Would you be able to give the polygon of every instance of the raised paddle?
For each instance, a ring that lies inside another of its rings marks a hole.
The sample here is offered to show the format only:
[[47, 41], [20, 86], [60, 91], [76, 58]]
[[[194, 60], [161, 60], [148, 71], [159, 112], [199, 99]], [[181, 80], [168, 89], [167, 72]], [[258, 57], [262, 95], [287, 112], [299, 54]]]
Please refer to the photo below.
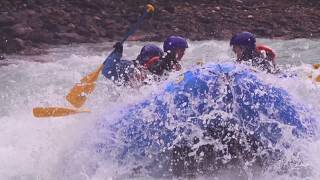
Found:
[[[106, 59], [102, 65], [101, 65], [93, 72], [81, 79], [80, 83], [78, 83], [71, 89], [69, 93], [66, 97], [66, 98], [70, 104], [71, 103], [74, 107], [79, 108], [84, 104], [87, 98], [85, 97], [88, 95], [93, 91], [95, 87], [95, 83], [98, 77], [104, 66], [105, 62], [114, 60], [115, 59], [121, 55], [114, 50], [113, 50], [109, 56]], [[154, 8], [152, 5], [148, 4], [146, 9], [142, 16], [138, 19], [137, 23], [131, 25], [129, 30], [126, 34], [122, 41], [120, 43], [122, 44], [127, 40], [130, 35], [134, 34], [134, 33], [147, 15], [152, 13], [154, 12]]]
[[[70, 91], [66, 98], [74, 107], [79, 108], [84, 104], [86, 100], [86, 96], [91, 93], [92, 93], [95, 87], [95, 83], [98, 77], [104, 66], [105, 62], [112, 60], [119, 56], [119, 52], [118, 54], [114, 49], [109, 56], [105, 60], [102, 65], [101, 65], [94, 71], [82, 78], [79, 83], [76, 84]], [[80, 110], [68, 108], [60, 107], [37, 107], [33, 109], [33, 113], [35, 117], [56, 117], [69, 115], [78, 113], [89, 112], [88, 110]], [[120, 42], [121, 44], [128, 39], [128, 37], [134, 33], [147, 15], [154, 12], [154, 7], [150, 4], [148, 4], [142, 16], [141, 15], [136, 24], [131, 25], [129, 30], [126, 34], [122, 41]]]

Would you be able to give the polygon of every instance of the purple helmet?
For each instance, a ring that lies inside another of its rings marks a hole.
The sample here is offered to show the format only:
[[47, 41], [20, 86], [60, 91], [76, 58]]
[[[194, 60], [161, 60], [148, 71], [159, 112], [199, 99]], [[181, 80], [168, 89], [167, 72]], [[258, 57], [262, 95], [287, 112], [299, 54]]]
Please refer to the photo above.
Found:
[[141, 50], [140, 54], [138, 55], [137, 59], [139, 63], [139, 64], [143, 65], [151, 58], [157, 56], [161, 57], [162, 55], [163, 57], [163, 51], [157, 46], [153, 44], [147, 44], [149, 45], [145, 45]]
[[241, 32], [239, 33], [238, 33], [234, 35], [233, 36], [230, 41], [230, 46], [238, 45], [239, 46], [245, 46], [251, 48], [249, 49], [254, 49], [256, 46], [256, 41], [255, 37], [252, 33], [248, 32]]
[[188, 44], [186, 40], [182, 37], [178, 36], [171, 36], [169, 37], [164, 41], [163, 48], [165, 52], [166, 52], [170, 50], [171, 51], [177, 48], [184, 48], [182, 49], [188, 48]]

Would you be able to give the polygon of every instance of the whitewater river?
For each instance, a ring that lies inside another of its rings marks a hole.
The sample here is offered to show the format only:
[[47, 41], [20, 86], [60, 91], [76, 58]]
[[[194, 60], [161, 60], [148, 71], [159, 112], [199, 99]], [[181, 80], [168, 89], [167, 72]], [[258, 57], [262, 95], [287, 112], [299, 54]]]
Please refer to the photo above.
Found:
[[[129, 171], [130, 167], [124, 166], [118, 166], [116, 162], [95, 157], [91, 144], [99, 138], [94, 136], [95, 126], [102, 116], [112, 116], [125, 106], [139, 102], [150, 94], [162, 88], [162, 84], [144, 87], [139, 90], [117, 87], [100, 76], [95, 90], [88, 99], [85, 108], [92, 112], [59, 118], [46, 118], [38, 119], [32, 116], [32, 108], [38, 106], [69, 106], [64, 97], [69, 91], [72, 86], [88, 73], [96, 69], [103, 61], [111, 49], [112, 43], [103, 43], [71, 46], [61, 46], [50, 49], [48, 55], [34, 56], [8, 56], [6, 61], [0, 61], [3, 66], [0, 66], [0, 180], [58, 180], [62, 179], [73, 180], [90, 179], [94, 180], [117, 179], [125, 179], [130, 178]], [[320, 86], [306, 77], [311, 73], [311, 63], [320, 63], [320, 41], [300, 39], [287, 41], [258, 39], [258, 42], [269, 45], [276, 51], [278, 65], [288, 74], [298, 74], [294, 78], [280, 79], [272, 75], [260, 74], [259, 76], [266, 82], [285, 89], [297, 100], [312, 110], [317, 118], [320, 113]], [[299, 155], [288, 152], [286, 156], [294, 161], [298, 155], [303, 161], [299, 165], [291, 167], [284, 174], [277, 171], [283, 164], [279, 163], [262, 174], [259, 179], [264, 180], [271, 179], [308, 179], [313, 180], [320, 179], [320, 139], [312, 142], [298, 141], [297, 147], [301, 149]], [[183, 62], [184, 70], [195, 66], [196, 62], [219, 62], [230, 61], [233, 55], [226, 41], [201, 41], [197, 42], [189, 42], [191, 47], [187, 49]], [[134, 59], [145, 43], [139, 42], [127, 42], [124, 47], [124, 58]], [[179, 73], [173, 73], [169, 79], [175, 79]], [[215, 178], [218, 179], [228, 179], [228, 175]], [[148, 179], [151, 177], [134, 177], [138, 179]], [[207, 177], [197, 177], [201, 179], [212, 179]]]

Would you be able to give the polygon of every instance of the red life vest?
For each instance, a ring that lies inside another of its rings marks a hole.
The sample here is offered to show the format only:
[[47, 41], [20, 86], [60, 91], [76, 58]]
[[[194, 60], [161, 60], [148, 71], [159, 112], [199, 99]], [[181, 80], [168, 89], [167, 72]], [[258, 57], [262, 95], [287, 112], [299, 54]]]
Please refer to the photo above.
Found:
[[[153, 65], [160, 60], [160, 56], [156, 56], [151, 58], [145, 63], [144, 63], [143, 67], [147, 69], [148, 69]], [[180, 71], [182, 69], [180, 64], [176, 63], [178, 64], [173, 64], [172, 66], [172, 70], [173, 69], [177, 71]]]
[[256, 50], [260, 53], [265, 54], [267, 59], [273, 62], [274, 63], [275, 63], [275, 59], [276, 55], [275, 53], [271, 48], [264, 45], [258, 45], [257, 47], [256, 45]]
[[160, 60], [160, 56], [155, 56], [151, 58], [145, 63], [144, 64], [143, 66], [147, 69], [148, 69], [158, 61]]

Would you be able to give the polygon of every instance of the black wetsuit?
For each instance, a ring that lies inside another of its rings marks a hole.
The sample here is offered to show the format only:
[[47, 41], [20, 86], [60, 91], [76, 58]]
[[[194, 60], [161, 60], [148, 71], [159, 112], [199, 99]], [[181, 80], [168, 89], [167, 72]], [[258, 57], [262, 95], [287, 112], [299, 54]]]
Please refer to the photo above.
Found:
[[149, 71], [156, 75], [161, 76], [167, 71], [168, 72], [172, 71], [174, 65], [178, 65], [180, 66], [178, 62], [175, 59], [175, 54], [173, 53], [169, 53], [159, 59], [156, 63], [149, 68]]
[[113, 81], [117, 84], [122, 84], [120, 85], [127, 84], [134, 75], [135, 68], [136, 68], [134, 63], [133, 61], [125, 60], [121, 59], [123, 51], [123, 47], [121, 43], [118, 43], [114, 45], [115, 49], [114, 52], [108, 57], [112, 57], [107, 61], [104, 63], [104, 67], [102, 71], [103, 75], [107, 78]]
[[265, 71], [269, 73], [275, 73], [276, 71], [276, 70], [273, 64], [272, 65], [272, 61], [267, 58], [264, 57], [263, 54], [262, 54], [255, 50], [246, 50], [243, 54], [243, 56], [236, 60], [240, 63], [243, 62], [246, 64], [250, 65], [263, 71]]

